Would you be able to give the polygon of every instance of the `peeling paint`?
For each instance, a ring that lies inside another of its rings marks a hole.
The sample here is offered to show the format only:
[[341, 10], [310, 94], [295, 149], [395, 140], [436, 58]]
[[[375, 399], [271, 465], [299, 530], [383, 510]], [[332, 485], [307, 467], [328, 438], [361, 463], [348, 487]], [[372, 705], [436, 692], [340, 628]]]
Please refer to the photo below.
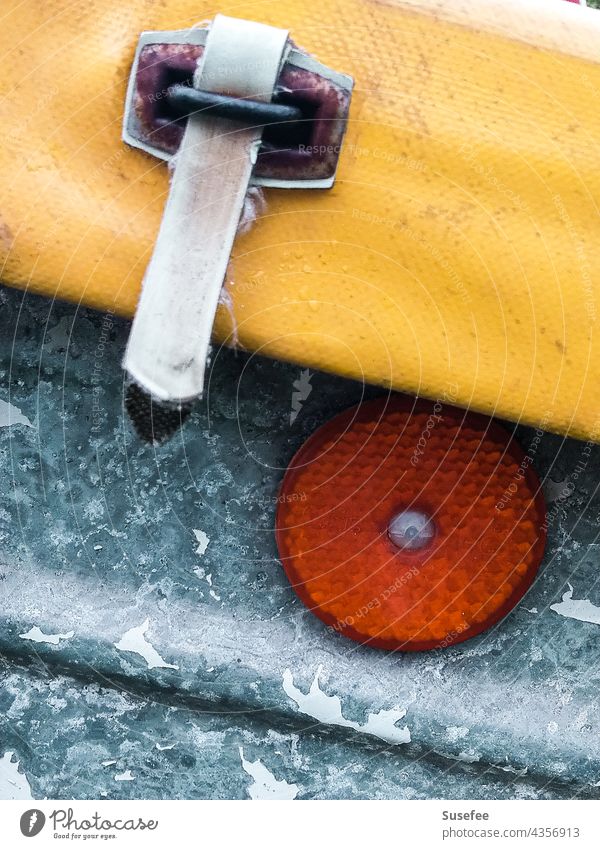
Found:
[[117, 774], [113, 777], [115, 781], [133, 781], [134, 777], [131, 772], [131, 770], [127, 769], [123, 773]]
[[351, 728], [357, 731], [377, 737], [391, 744], [402, 744], [409, 743], [411, 739], [410, 731], [407, 726], [399, 727], [395, 724], [406, 715], [406, 710], [399, 707], [385, 709], [369, 714], [366, 724], [361, 724], [348, 719], [343, 715], [340, 697], [335, 695], [331, 696], [322, 691], [319, 685], [319, 678], [323, 670], [322, 664], [316, 672], [308, 693], [304, 693], [295, 686], [291, 671], [286, 668], [283, 678], [283, 688], [286, 693], [296, 704], [301, 712], [307, 714], [321, 723]]
[[27, 632], [18, 636], [23, 639], [40, 643], [45, 643], [53, 645], [58, 645], [61, 640], [68, 640], [72, 638], [75, 632], [73, 630], [63, 634], [45, 634], [38, 626], [34, 626]]
[[503, 765], [497, 764], [497, 768], [507, 773], [513, 774], [522, 777], [528, 774], [528, 767], [518, 768], [514, 767], [510, 765]]
[[457, 755], [456, 760], [466, 763], [478, 763], [481, 759], [481, 755], [473, 749], [467, 749], [469, 750], [462, 751]]
[[149, 669], [156, 668], [168, 668], [178, 670], [180, 666], [167, 663], [159, 654], [149, 641], [147, 641], [145, 635], [149, 627], [149, 619], [146, 619], [142, 624], [127, 631], [115, 645], [118, 650], [137, 654], [146, 660]]
[[450, 742], [456, 742], [461, 739], [464, 739], [469, 733], [468, 727], [464, 726], [448, 726], [446, 729], [446, 736]]
[[196, 554], [201, 556], [205, 554], [210, 541], [210, 539], [206, 533], [202, 530], [198, 529], [193, 529], [193, 532], [198, 543], [196, 550]]
[[247, 761], [244, 756], [243, 747], [239, 746], [239, 752], [243, 770], [254, 779], [248, 790], [248, 794], [252, 800], [292, 800], [296, 798], [300, 788], [295, 784], [290, 784], [284, 780], [279, 780], [263, 765], [259, 758], [253, 762]]
[[30, 784], [25, 774], [19, 771], [19, 760], [13, 761], [14, 752], [8, 750], [0, 760], [0, 800], [33, 800]]
[[20, 424], [30, 428], [34, 428], [34, 426], [30, 420], [23, 414], [19, 408], [5, 401], [0, 400], [0, 427], [8, 427]]
[[569, 583], [569, 590], [563, 594], [561, 602], [551, 605], [549, 608], [563, 617], [575, 619], [579, 621], [600, 625], [600, 607], [596, 606], [586, 599], [573, 599], [574, 589]]

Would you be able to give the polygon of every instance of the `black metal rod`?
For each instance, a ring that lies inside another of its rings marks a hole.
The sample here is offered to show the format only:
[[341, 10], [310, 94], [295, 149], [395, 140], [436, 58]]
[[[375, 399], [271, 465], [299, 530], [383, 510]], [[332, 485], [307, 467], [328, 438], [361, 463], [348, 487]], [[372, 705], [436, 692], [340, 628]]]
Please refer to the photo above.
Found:
[[256, 126], [261, 126], [303, 120], [305, 116], [300, 108], [291, 105], [245, 99], [238, 99], [197, 89], [183, 85], [174, 85], [168, 89], [167, 95], [170, 106], [182, 117], [201, 112], [210, 115], [242, 122]]

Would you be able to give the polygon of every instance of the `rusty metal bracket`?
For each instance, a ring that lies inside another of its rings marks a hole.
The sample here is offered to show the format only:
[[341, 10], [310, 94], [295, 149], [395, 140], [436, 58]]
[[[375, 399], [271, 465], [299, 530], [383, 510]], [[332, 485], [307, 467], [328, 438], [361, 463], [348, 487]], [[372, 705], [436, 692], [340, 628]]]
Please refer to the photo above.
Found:
[[[343, 141], [353, 86], [352, 77], [329, 68], [293, 46], [289, 51], [277, 82], [276, 106], [292, 107], [295, 118], [268, 122], [253, 173], [252, 184], [271, 187], [325, 189], [333, 185]], [[203, 53], [208, 30], [203, 27], [180, 31], [143, 33], [138, 43], [128, 89], [122, 136], [126, 143], [167, 161], [178, 151], [185, 127], [185, 119], [173, 109], [173, 87], [188, 86], [191, 90], [191, 77]]]

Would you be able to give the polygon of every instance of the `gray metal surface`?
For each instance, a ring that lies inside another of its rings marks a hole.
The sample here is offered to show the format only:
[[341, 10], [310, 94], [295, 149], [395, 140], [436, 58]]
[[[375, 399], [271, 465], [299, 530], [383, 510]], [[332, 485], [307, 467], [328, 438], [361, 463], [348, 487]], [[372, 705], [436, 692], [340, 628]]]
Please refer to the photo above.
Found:
[[33, 796], [95, 798], [101, 790], [109, 798], [225, 798], [281, 794], [298, 798], [481, 798], [598, 796], [600, 758], [598, 529], [600, 448], [523, 428], [518, 435], [544, 479], [549, 505], [549, 547], [535, 587], [510, 616], [482, 637], [449, 649], [419, 655], [389, 654], [351, 644], [308, 614], [290, 588], [278, 562], [272, 531], [278, 486], [287, 461], [313, 429], [344, 407], [381, 391], [322, 374], [306, 375], [297, 367], [224, 350], [214, 351], [206, 396], [178, 438], [160, 448], [140, 445], [124, 420], [121, 360], [127, 333], [126, 322], [2, 289], [0, 296], [0, 464], [3, 486], [0, 498], [0, 651], [4, 657], [0, 685], [0, 797], [14, 779], [16, 758]]

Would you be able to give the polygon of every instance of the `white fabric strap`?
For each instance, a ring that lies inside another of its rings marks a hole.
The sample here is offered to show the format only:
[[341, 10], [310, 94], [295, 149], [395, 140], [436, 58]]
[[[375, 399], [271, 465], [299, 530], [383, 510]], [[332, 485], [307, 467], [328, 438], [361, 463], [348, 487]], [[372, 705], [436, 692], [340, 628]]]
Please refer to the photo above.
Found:
[[[202, 395], [205, 368], [214, 318], [263, 127], [250, 128], [219, 118], [199, 116], [189, 117], [181, 146], [176, 156], [169, 195], [153, 254], [144, 278], [141, 296], [131, 330], [123, 366], [134, 381], [158, 400], [177, 403], [192, 400]], [[289, 32], [261, 24], [217, 15], [211, 26], [202, 58], [194, 78], [194, 87], [232, 96], [270, 101], [285, 57]]]

